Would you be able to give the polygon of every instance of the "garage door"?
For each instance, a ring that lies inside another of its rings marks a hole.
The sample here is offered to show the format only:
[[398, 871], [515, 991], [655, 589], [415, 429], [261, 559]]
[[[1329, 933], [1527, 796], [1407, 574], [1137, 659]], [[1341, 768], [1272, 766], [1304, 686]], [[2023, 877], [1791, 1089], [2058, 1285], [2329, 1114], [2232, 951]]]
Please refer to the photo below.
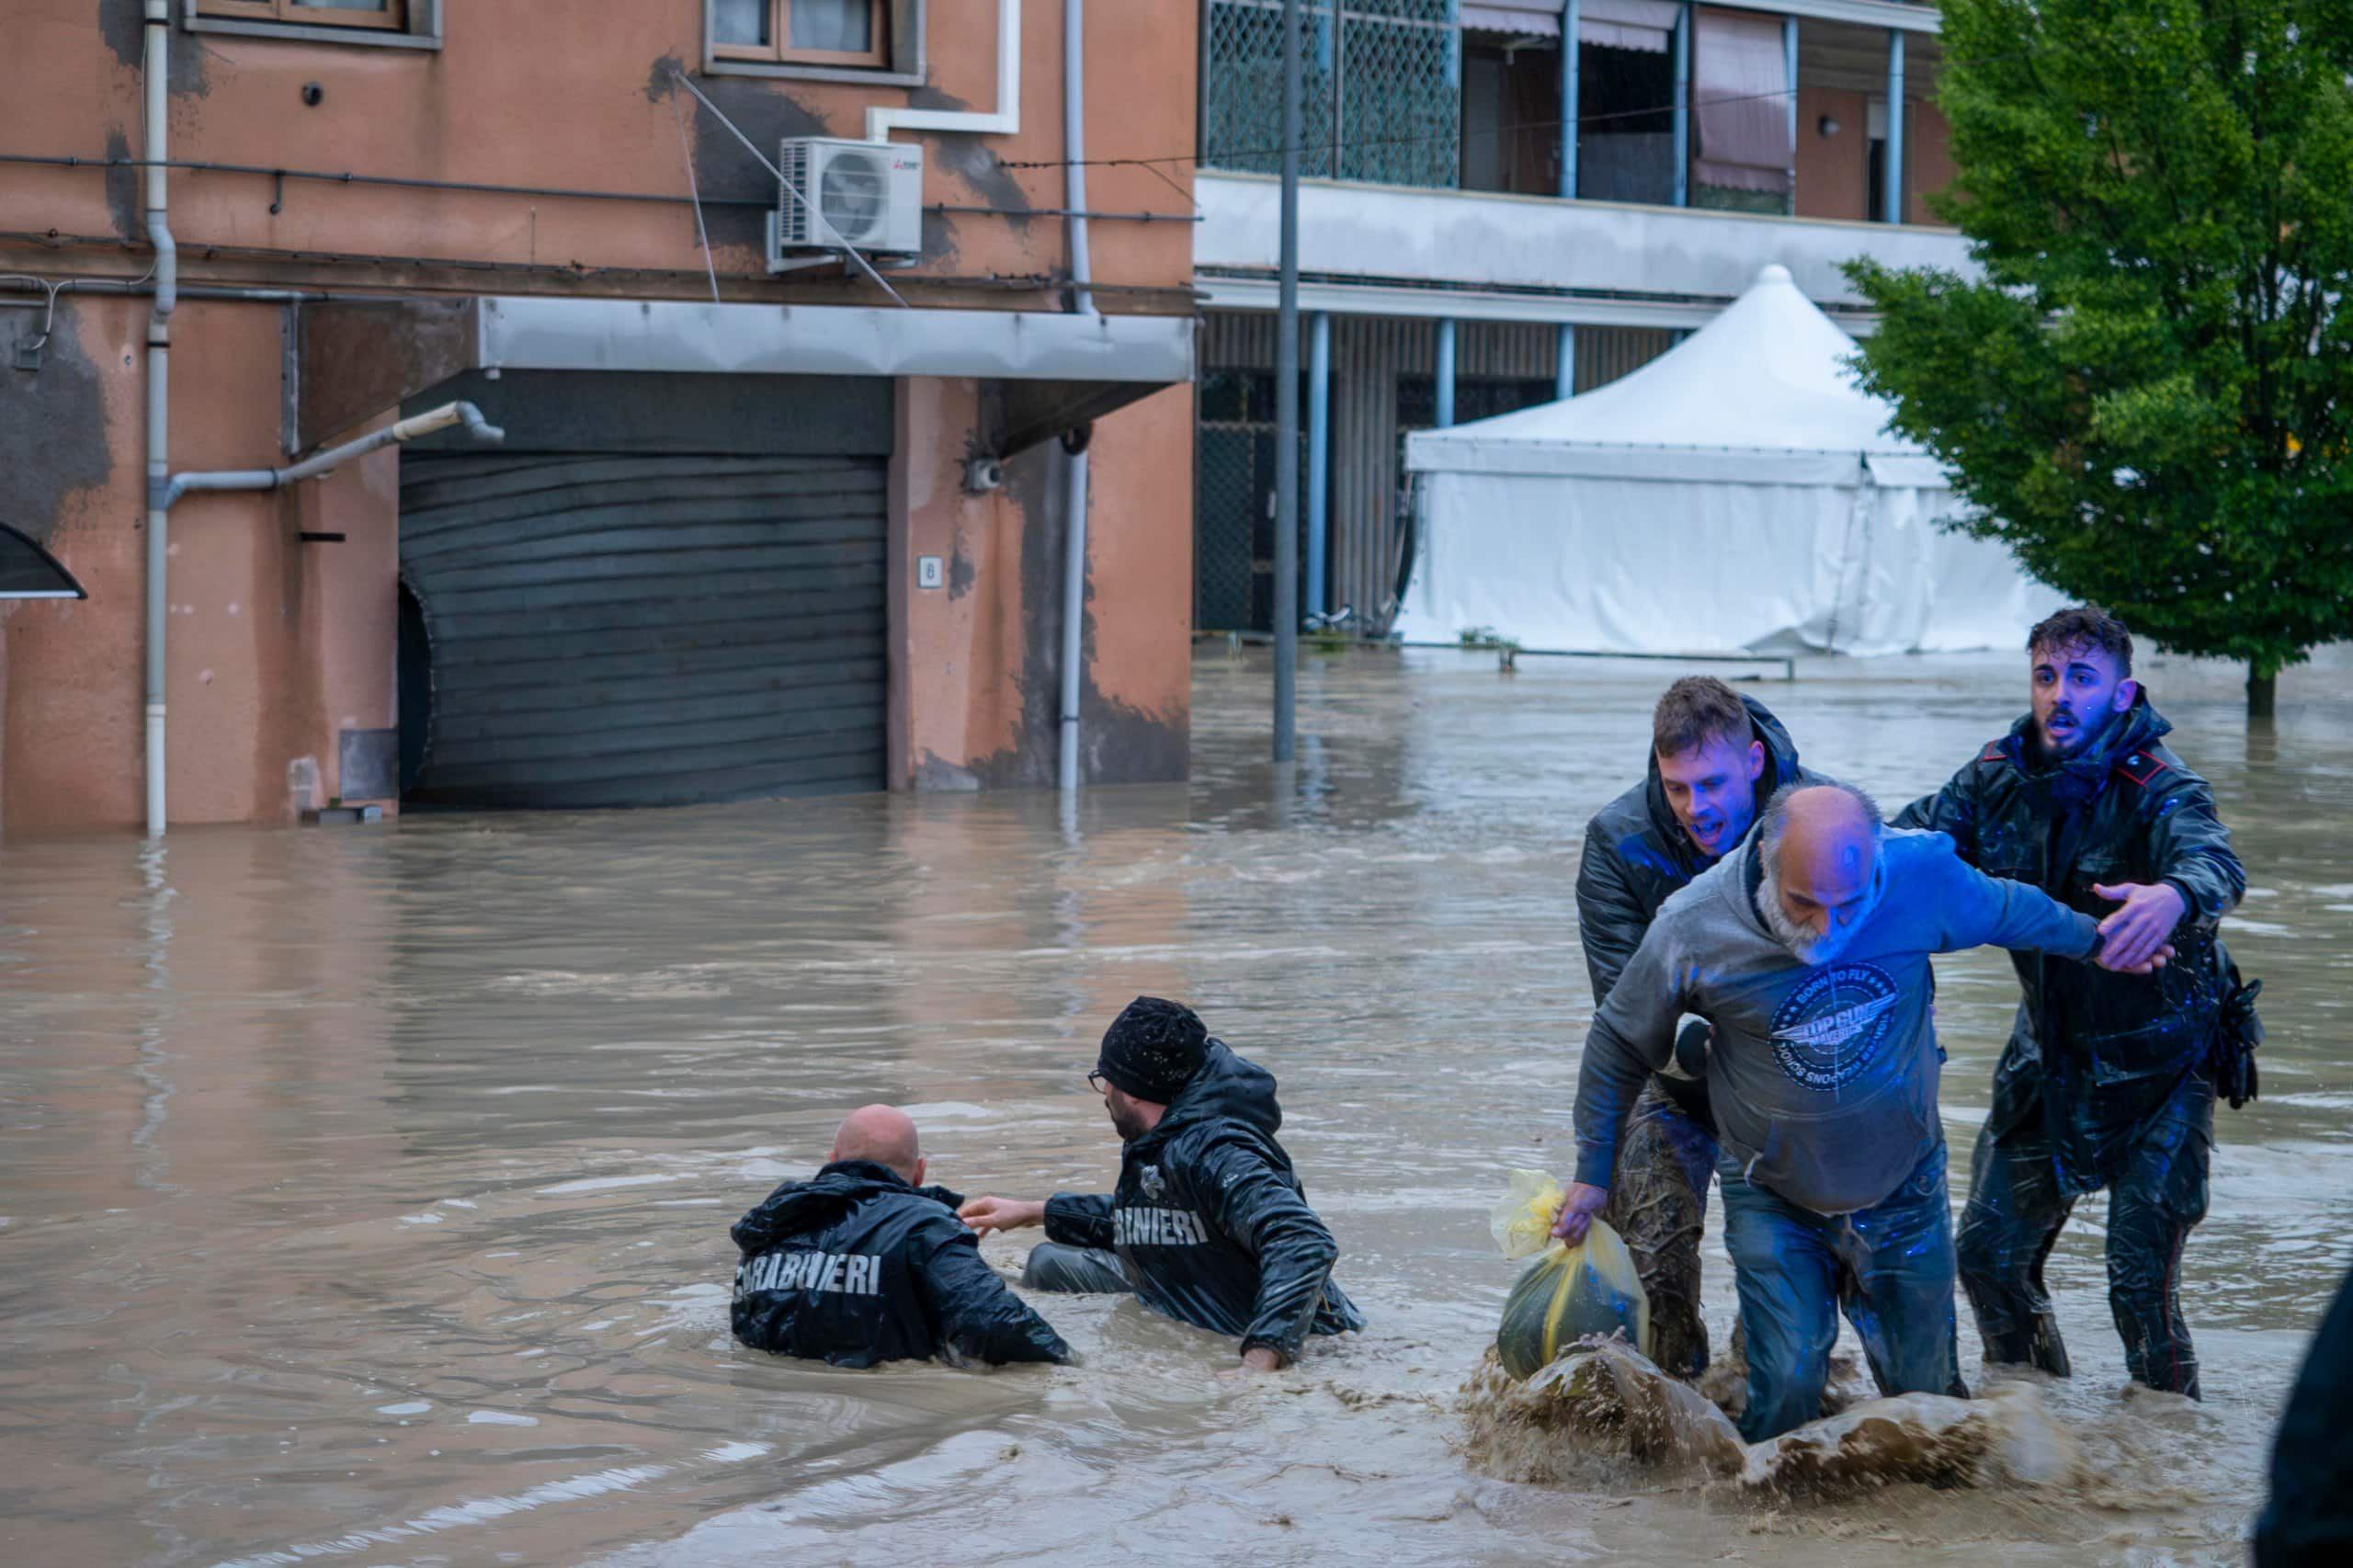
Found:
[[404, 453], [400, 554], [412, 625], [426, 645], [405, 653], [408, 681], [429, 670], [429, 702], [407, 701], [404, 723], [424, 728], [406, 799], [451, 806], [567, 808], [665, 804], [881, 789], [884, 781], [888, 684], [885, 641], [886, 459], [878, 455], [442, 451]]

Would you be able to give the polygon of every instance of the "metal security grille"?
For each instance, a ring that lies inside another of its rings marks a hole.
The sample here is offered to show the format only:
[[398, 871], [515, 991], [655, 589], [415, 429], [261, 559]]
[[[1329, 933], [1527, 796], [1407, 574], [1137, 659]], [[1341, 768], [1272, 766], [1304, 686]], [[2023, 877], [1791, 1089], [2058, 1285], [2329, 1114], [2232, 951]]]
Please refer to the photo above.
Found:
[[[1272, 631], [1276, 427], [1273, 374], [1263, 370], [1204, 369], [1199, 386], [1197, 430], [1195, 626], [1200, 630]], [[1301, 472], [1305, 472], [1303, 429]]]
[[880, 458], [412, 452], [403, 457], [400, 559], [429, 670], [429, 701], [414, 708], [427, 728], [411, 800], [474, 808], [643, 806], [880, 789], [884, 781], [886, 731], [886, 460]]
[[[1302, 175], [1434, 187], [1455, 187], [1461, 177], [1461, 34], [1457, 0], [1302, 0]], [[1201, 102], [1202, 165], [1261, 174], [1279, 172], [1281, 145], [1281, 9], [1279, 0], [1209, 0], [1204, 17]]]

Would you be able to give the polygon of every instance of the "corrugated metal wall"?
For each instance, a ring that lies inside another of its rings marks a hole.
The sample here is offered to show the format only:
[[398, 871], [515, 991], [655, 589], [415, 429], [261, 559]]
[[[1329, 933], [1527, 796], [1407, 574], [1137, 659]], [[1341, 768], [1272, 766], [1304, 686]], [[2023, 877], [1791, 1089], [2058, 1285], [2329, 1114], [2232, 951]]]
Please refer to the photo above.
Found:
[[[1437, 326], [1430, 319], [1338, 316], [1332, 326], [1329, 593], [1333, 606], [1352, 605], [1372, 631], [1383, 631], [1402, 548], [1401, 436], [1420, 425], [1405, 423], [1400, 381], [1435, 377]], [[1552, 382], [1558, 370], [1557, 329], [1549, 324], [1468, 322], [1457, 330], [1457, 381]], [[1576, 333], [1576, 386], [1581, 392], [1613, 381], [1664, 353], [1674, 340], [1666, 330], [1586, 326]], [[1211, 312], [1205, 321], [1202, 369], [1271, 370], [1275, 358], [1275, 318], [1268, 312]], [[1198, 505], [1211, 505], [1230, 491], [1205, 478], [1197, 487]], [[1197, 536], [1214, 525], [1197, 517]]]
[[463, 377], [426, 396], [472, 395], [508, 429], [503, 450], [421, 443], [402, 453], [401, 574], [419, 612], [404, 619], [427, 647], [404, 649], [404, 671], [429, 669], [429, 702], [404, 690], [404, 727], [421, 720], [426, 735], [407, 799], [438, 805], [560, 808], [653, 805], [881, 789], [885, 783], [887, 729], [887, 472], [894, 428], [890, 382], [879, 379], [510, 372], [495, 382]]

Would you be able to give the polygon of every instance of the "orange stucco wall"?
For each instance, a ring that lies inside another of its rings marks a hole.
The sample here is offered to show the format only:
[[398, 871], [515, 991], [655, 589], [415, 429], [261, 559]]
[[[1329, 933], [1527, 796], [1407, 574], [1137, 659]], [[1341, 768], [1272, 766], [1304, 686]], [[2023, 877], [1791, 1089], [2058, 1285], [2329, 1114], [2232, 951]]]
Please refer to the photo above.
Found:
[[[1870, 97], [1861, 93], [1811, 87], [1801, 90], [1797, 170], [1797, 210], [1801, 217], [1861, 222], [1868, 216], [1869, 128]], [[1933, 103], [1924, 99], [1906, 99], [1905, 146], [1906, 170], [1905, 217], [1908, 223], [1938, 223], [1924, 198], [1948, 185], [1956, 172], [1949, 154], [1949, 126]], [[1818, 127], [1824, 115], [1838, 121], [1841, 129], [1836, 136], [1823, 137]]]
[[[701, 64], [702, 0], [463, 0], [448, 6], [445, 47], [425, 51], [174, 30], [169, 152], [175, 159], [486, 184], [683, 196], [692, 182], [705, 199], [774, 199], [774, 181], [667, 79], [671, 63]], [[338, 734], [395, 724], [399, 457], [388, 450], [290, 494], [191, 496], [172, 511], [169, 758], [173, 823], [278, 819], [340, 795]], [[82, 579], [88, 603], [23, 605], [0, 626], [0, 807], [13, 834], [135, 824], [142, 819], [144, 300], [67, 294], [49, 367], [13, 390], [71, 461], [45, 492], [0, 473], [0, 499]], [[378, 294], [563, 293], [631, 298], [705, 296], [710, 288], [690, 209], [677, 205], [338, 184], [183, 168], [169, 178], [184, 286], [289, 286]], [[902, 595], [891, 781], [899, 787], [1035, 782], [1043, 689], [1050, 778], [1051, 671], [1040, 666], [1040, 615], [1059, 616], [1058, 452], [1030, 453], [997, 496], [963, 497], [958, 484], [982, 393], [970, 383], [908, 381], [894, 482], [894, 571], [910, 579], [915, 552], [950, 555], [961, 591]], [[1184, 766], [1190, 533], [1189, 402], [1178, 392], [1102, 420], [1093, 454], [1089, 699], [1111, 716], [1089, 771], [1101, 778], [1171, 777]], [[928, 148], [926, 202], [994, 210], [929, 214], [923, 256], [891, 278], [917, 308], [1064, 309], [1065, 224], [1030, 212], [1063, 204], [1061, 7], [1025, 6], [1018, 134], [901, 133]], [[0, 56], [0, 152], [97, 158], [142, 155], [138, 0], [14, 0]], [[281, 463], [281, 311], [273, 304], [186, 298], [173, 322], [171, 460], [175, 471]], [[930, 0], [926, 89], [698, 74], [699, 84], [759, 142], [804, 132], [860, 137], [870, 105], [995, 108], [997, 6], [989, 0]], [[1111, 159], [1192, 146], [1196, 6], [1095, 4], [1086, 17], [1090, 155]], [[0, 179], [0, 271], [137, 279], [150, 264], [133, 170], [13, 166]], [[1090, 235], [1100, 309], [1190, 313], [1190, 225], [1099, 221]], [[712, 206], [708, 211], [720, 288], [732, 300], [875, 303], [871, 286], [822, 268], [773, 280], [762, 272], [755, 210]], [[1184, 213], [1189, 165], [1093, 170], [1089, 206], [1099, 212]], [[301, 543], [302, 530], [344, 533], [343, 543]]]
[[[1800, 217], [1862, 222], [1868, 216], [1869, 127], [1867, 97], [1859, 93], [1809, 87], [1801, 89], [1796, 161], [1796, 210]], [[1824, 137], [1818, 128], [1825, 116], [1840, 126], [1836, 135]]]
[[[906, 502], [892, 543], [897, 737], [891, 766], [893, 787], [949, 790], [1052, 781], [1059, 748], [1058, 654], [1065, 555], [1068, 457], [1053, 445], [1015, 460], [1002, 489], [976, 495], [963, 489], [960, 465], [939, 462], [937, 454], [964, 452], [983, 421], [982, 390], [972, 381], [912, 378], [902, 383], [899, 473]], [[1097, 423], [1090, 446], [1086, 662], [1081, 700], [1083, 778], [1100, 783], [1180, 777], [1188, 730], [1191, 559], [1191, 400], [1182, 388], [1160, 393]], [[940, 556], [946, 582], [936, 589], [915, 587], [917, 559]]]

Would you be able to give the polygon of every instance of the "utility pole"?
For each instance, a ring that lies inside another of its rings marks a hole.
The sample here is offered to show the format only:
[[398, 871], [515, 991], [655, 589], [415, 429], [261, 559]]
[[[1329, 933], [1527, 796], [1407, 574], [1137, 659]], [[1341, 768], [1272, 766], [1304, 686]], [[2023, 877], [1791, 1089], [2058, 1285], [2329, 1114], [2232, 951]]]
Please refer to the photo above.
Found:
[[1298, 192], [1302, 96], [1299, 0], [1283, 0], [1279, 285], [1276, 379], [1277, 426], [1276, 476], [1277, 494], [1273, 595], [1274, 671], [1273, 760], [1279, 764], [1292, 761], [1295, 743], [1295, 688], [1299, 619], [1298, 589], [1299, 414]]

